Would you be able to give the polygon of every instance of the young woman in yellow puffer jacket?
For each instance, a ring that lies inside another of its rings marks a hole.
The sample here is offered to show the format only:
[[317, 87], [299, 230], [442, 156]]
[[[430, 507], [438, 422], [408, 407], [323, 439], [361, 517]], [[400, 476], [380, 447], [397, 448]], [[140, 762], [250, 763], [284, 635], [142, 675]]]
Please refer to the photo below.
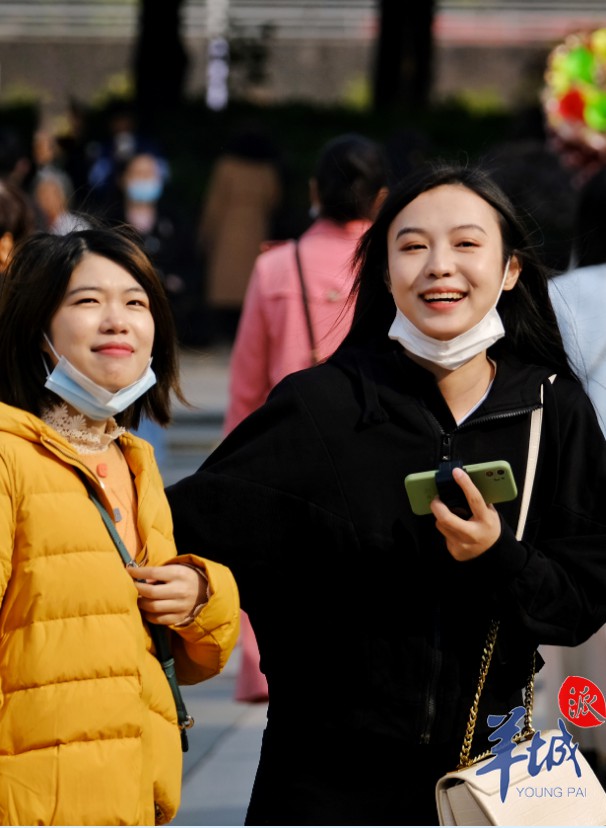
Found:
[[[170, 392], [180, 395], [173, 324], [162, 286], [149, 260], [129, 234], [91, 228], [62, 237], [36, 234], [16, 251], [3, 282], [0, 300], [0, 823], [4, 825], [143, 825], [168, 823], [179, 806], [182, 769], [181, 746], [175, 701], [151, 641], [150, 622], [169, 630], [179, 681], [192, 684], [220, 673], [237, 639], [239, 607], [235, 581], [226, 567], [192, 555], [178, 558], [173, 540], [171, 516], [151, 446], [126, 431], [144, 415], [164, 425], [169, 421]], [[108, 512], [135, 565], [125, 566], [94, 502], [88, 497], [91, 489]]]

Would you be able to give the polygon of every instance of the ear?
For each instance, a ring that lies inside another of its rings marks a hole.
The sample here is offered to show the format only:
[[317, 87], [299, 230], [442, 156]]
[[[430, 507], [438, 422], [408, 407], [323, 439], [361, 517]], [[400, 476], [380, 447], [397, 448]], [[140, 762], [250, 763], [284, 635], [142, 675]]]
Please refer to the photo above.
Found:
[[44, 354], [49, 357], [53, 366], [57, 364], [57, 358], [53, 352], [45, 335], [41, 337], [40, 348], [43, 353]]
[[318, 192], [318, 188], [317, 181], [314, 177], [309, 180], [309, 198], [311, 207], [319, 209], [321, 206]]
[[514, 288], [521, 273], [522, 269], [519, 259], [516, 255], [512, 255], [510, 259], [508, 271], [503, 287], [503, 291], [508, 291]]

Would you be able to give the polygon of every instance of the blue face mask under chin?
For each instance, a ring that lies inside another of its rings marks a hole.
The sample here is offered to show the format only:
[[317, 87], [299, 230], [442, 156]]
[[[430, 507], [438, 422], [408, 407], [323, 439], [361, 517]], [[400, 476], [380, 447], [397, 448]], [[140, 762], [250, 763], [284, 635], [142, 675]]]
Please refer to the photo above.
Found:
[[155, 384], [157, 380], [151, 366], [151, 359], [141, 377], [130, 385], [116, 392], [108, 391], [84, 375], [63, 356], [59, 356], [45, 334], [45, 338], [58, 360], [57, 364], [47, 378], [44, 386], [85, 416], [94, 421], [103, 421], [125, 410]]

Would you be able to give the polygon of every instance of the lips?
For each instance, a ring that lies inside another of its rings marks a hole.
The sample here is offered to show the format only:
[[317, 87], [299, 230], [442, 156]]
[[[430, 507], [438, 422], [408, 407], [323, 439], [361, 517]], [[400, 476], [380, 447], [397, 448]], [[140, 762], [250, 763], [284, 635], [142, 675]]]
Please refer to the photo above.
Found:
[[126, 356], [131, 354], [134, 352], [134, 348], [127, 343], [115, 343], [105, 343], [99, 346], [93, 347], [91, 351], [97, 353]]
[[464, 298], [466, 294], [460, 291], [436, 291], [435, 290], [421, 294], [421, 298], [428, 303], [445, 302], [450, 303], [457, 302]]

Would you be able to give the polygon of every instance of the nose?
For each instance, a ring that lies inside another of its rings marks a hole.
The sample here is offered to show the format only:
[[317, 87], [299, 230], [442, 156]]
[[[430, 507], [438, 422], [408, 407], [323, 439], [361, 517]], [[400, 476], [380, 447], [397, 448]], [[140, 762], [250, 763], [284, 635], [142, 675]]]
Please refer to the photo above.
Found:
[[127, 315], [124, 307], [121, 302], [110, 302], [106, 307], [106, 312], [102, 320], [100, 328], [103, 333], [123, 333], [128, 331]]
[[450, 276], [454, 274], [455, 268], [451, 251], [450, 245], [442, 244], [437, 245], [432, 245], [429, 250], [426, 262], [426, 271], [427, 275], [437, 278], [441, 278]]

